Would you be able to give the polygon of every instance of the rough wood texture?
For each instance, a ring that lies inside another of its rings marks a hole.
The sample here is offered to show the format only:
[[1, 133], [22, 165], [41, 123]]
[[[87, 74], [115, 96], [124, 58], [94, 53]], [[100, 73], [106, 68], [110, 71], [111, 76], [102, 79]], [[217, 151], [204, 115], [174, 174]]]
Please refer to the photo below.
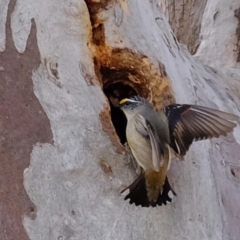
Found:
[[[33, 144], [37, 141], [44, 141], [34, 145], [30, 155], [30, 165], [25, 161], [25, 170], [21, 169], [25, 189], [29, 197], [36, 207], [36, 218], [32, 219], [27, 215], [27, 211], [21, 212], [23, 225], [30, 239], [34, 240], [71, 239], [146, 239], [157, 240], [161, 239], [178, 240], [193, 239], [238, 240], [240, 235], [239, 220], [240, 179], [239, 158], [240, 127], [227, 137], [216, 140], [199, 142], [193, 145], [184, 162], [174, 161], [171, 167], [169, 178], [178, 195], [170, 205], [156, 208], [141, 208], [128, 204], [119, 193], [132, 181], [135, 175], [131, 165], [126, 165], [124, 154], [120, 153], [121, 147], [116, 138], [108, 136], [106, 132], [111, 133], [113, 126], [108, 121], [109, 107], [108, 102], [101, 89], [103, 82], [99, 65], [112, 67], [108, 59], [116, 49], [125, 49], [143, 57], [143, 70], [160, 78], [164, 84], [171, 82], [166, 91], [172, 102], [171, 86], [178, 102], [199, 104], [220, 109], [240, 115], [240, 83], [230, 76], [196, 61], [186, 49], [176, 41], [166, 17], [159, 10], [159, 1], [85, 1], [74, 0], [70, 2], [62, 0], [42, 1], [20, 1], [16, 3], [11, 19], [12, 38], [19, 55], [28, 49], [28, 40], [34, 41], [31, 30], [33, 17], [36, 24], [37, 34], [37, 45], [39, 49], [41, 63], [32, 74], [34, 92], [50, 123], [54, 143], [49, 143], [50, 130], [46, 132], [45, 138], [34, 138]], [[222, 57], [226, 50], [225, 45], [207, 45], [202, 42], [202, 46], [198, 53], [199, 58], [207, 63], [213, 61], [219, 63], [217, 67], [225, 64]], [[10, 239], [18, 233], [19, 225], [12, 219], [12, 235], [7, 236], [0, 230], [0, 239]], [[0, 28], [0, 47], [4, 54], [6, 21]], [[140, 83], [144, 77], [138, 69], [131, 76], [132, 84]], [[1, 17], [4, 21], [8, 1], [2, 1], [0, 5]], [[2, 209], [7, 206], [1, 204], [1, 223], [12, 217], [7, 211], [3, 216]], [[227, 35], [231, 33], [226, 29], [237, 27], [237, 17], [236, 26], [232, 27], [232, 21], [221, 31]], [[213, 32], [208, 38], [217, 43], [222, 40]], [[20, 150], [29, 157], [28, 145], [26, 149], [23, 145]], [[15, 200], [14, 206], [22, 205], [20, 198]], [[159, 81], [150, 81], [151, 89], [156, 89], [154, 83]], [[22, 139], [28, 140], [28, 136], [23, 130]], [[209, 4], [220, 3], [224, 0], [213, 0]], [[209, 27], [202, 25], [203, 36], [205, 31]], [[226, 60], [234, 62], [231, 54]], [[17, 183], [20, 187], [22, 183], [21, 177]], [[48, 122], [43, 119], [42, 123], [47, 126]], [[21, 239], [28, 239], [23, 234]]]
[[202, 62], [215, 68], [218, 68], [238, 79], [240, 78], [238, 74], [239, 64], [239, 13], [240, 3], [237, 1], [213, 0], [186, 0], [182, 1], [166, 0], [158, 0], [157, 6], [161, 11], [165, 13], [174, 32], [179, 42], [185, 44], [190, 52], [200, 58]]
[[178, 1], [174, 0], [159, 0], [158, 5], [167, 17], [172, 28], [179, 42], [183, 43], [187, 46], [189, 51], [193, 54], [196, 52], [201, 41], [201, 37], [200, 36], [202, 19], [207, 1], [208, 0], [182, 0]]

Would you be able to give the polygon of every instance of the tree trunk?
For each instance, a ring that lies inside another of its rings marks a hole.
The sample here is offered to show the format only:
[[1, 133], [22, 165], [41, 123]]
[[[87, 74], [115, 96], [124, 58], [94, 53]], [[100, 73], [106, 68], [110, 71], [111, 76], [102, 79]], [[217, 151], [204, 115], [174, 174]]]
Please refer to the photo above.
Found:
[[[122, 97], [137, 94], [149, 98], [157, 109], [173, 102], [196, 104], [215, 108], [240, 115], [239, 54], [239, 14], [240, 4], [233, 0], [183, 1], [182, 5], [176, 1], [103, 0], [69, 1], [40, 1], [2, 0], [0, 4], [0, 81], [0, 159], [1, 163], [0, 174], [0, 239], [17, 239], [25, 240], [68, 239], [157, 239], [181, 240], [188, 239], [238, 240], [240, 235], [239, 221], [240, 211], [240, 167], [239, 158], [240, 127], [226, 137], [194, 143], [183, 161], [173, 160], [168, 177], [178, 195], [168, 205], [154, 208], [144, 208], [129, 204], [120, 193], [136, 176], [133, 166], [127, 163], [126, 153], [121, 143], [125, 143], [125, 118], [113, 105]], [[196, 53], [194, 58], [179, 41], [186, 44], [191, 53]]]

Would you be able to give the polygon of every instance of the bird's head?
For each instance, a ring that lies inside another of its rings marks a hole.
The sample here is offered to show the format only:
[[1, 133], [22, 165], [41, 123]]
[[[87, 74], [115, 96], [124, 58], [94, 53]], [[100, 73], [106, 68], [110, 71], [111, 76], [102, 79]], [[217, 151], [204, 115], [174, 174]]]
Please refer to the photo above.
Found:
[[133, 115], [137, 113], [141, 108], [143, 106], [146, 104], [149, 104], [147, 100], [145, 98], [138, 96], [132, 96], [134, 97], [126, 98], [122, 99], [119, 103], [120, 108], [121, 108], [126, 115]]

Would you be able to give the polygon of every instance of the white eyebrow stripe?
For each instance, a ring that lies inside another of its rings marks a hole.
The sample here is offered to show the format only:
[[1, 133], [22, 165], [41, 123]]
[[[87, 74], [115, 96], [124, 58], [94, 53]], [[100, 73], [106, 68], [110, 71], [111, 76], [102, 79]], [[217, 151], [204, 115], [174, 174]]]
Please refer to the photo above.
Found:
[[131, 99], [126, 100], [129, 102], [133, 102], [134, 103], [138, 102], [138, 101]]

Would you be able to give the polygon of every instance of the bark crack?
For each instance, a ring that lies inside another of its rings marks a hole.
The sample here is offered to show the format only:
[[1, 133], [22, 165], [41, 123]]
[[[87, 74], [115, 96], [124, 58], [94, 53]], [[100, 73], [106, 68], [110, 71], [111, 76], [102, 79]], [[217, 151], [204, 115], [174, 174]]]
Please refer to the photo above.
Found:
[[237, 62], [240, 62], [240, 7], [238, 10], [237, 8], [234, 12], [234, 16], [238, 19], [238, 25], [236, 29], [237, 43], [236, 42], [237, 48]]

